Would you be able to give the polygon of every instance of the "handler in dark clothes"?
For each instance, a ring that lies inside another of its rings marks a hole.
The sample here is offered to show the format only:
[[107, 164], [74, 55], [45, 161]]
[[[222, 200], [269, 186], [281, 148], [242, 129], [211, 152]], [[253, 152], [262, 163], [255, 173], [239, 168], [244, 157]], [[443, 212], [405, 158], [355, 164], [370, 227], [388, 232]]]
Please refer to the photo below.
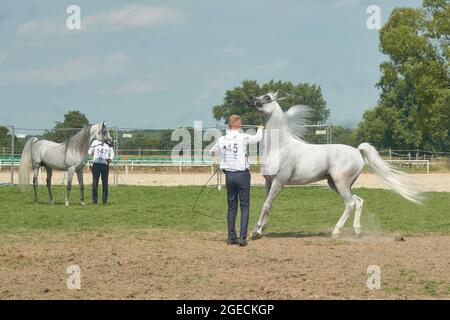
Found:
[[[241, 126], [241, 118], [237, 115], [231, 115], [228, 119], [228, 124], [230, 129], [225, 136], [220, 137], [211, 150], [212, 157], [218, 152], [221, 157], [220, 169], [225, 173], [227, 190], [228, 206], [228, 244], [238, 244], [242, 246], [247, 245], [247, 233], [249, 217], [250, 193], [250, 176], [247, 149], [248, 144], [259, 142], [262, 138], [263, 132], [263, 126], [259, 126], [256, 135], [247, 134], [240, 132]], [[240, 203], [241, 214], [240, 237], [237, 238], [235, 223], [237, 212], [238, 198]]]
[[114, 158], [114, 150], [112, 146], [105, 142], [94, 140], [91, 145], [88, 151], [88, 155], [93, 156], [93, 164], [92, 171], [93, 175], [92, 198], [94, 204], [98, 203], [98, 185], [99, 179], [101, 176], [102, 184], [102, 203], [105, 204], [107, 203], [108, 195], [108, 186], [109, 164]]

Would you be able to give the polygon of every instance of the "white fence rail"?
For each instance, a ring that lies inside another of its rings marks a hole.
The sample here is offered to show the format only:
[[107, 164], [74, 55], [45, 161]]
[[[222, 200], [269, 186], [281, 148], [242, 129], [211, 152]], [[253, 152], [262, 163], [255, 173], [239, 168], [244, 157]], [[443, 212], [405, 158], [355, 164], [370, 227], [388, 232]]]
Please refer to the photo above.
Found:
[[[218, 159], [211, 159], [206, 161], [171, 160], [162, 161], [134, 160], [120, 160], [114, 161], [111, 167], [113, 175], [113, 185], [119, 185], [119, 176], [121, 176], [121, 182], [128, 186], [129, 179], [129, 175], [132, 174], [135, 168], [146, 168], [167, 167], [178, 168], [178, 173], [182, 174], [184, 167], [199, 167], [210, 168], [211, 175], [214, 172], [218, 165]], [[407, 166], [416, 166], [416, 168], [422, 166], [426, 169], [426, 173], [429, 174], [430, 170], [430, 160], [411, 160], [405, 159], [395, 160], [387, 159], [386, 162], [393, 164]], [[4, 169], [8, 170], [12, 166], [17, 168], [21, 163], [17, 161], [11, 162], [11, 160], [0, 160], [0, 170]], [[223, 184], [223, 176], [218, 172], [216, 179], [216, 184], [219, 189]], [[256, 160], [250, 160], [250, 164], [255, 165], [261, 164], [261, 162], [255, 159]], [[63, 184], [65, 180], [65, 173], [62, 182]], [[92, 165], [91, 161], [89, 161], [87, 165]], [[44, 176], [40, 173], [40, 179]], [[42, 185], [43, 180], [39, 180]]]
[[402, 164], [407, 166], [411, 166], [415, 164], [417, 168], [418, 166], [422, 164], [423, 165], [426, 167], [427, 174], [429, 174], [430, 165], [430, 161], [428, 160], [391, 160], [387, 159], [389, 160], [384, 160], [389, 163], [393, 163]]

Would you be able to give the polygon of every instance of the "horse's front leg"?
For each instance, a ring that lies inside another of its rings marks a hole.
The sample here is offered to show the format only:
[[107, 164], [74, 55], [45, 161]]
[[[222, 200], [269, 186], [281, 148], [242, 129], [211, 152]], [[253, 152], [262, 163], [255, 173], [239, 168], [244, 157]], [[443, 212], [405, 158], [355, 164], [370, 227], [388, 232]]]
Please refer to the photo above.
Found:
[[[260, 216], [258, 220], [257, 224], [253, 230], [252, 235], [252, 239], [257, 239], [261, 237], [263, 228], [267, 224], [268, 216], [270, 212], [273, 202], [278, 194], [281, 190], [284, 185], [275, 180], [271, 183], [270, 190], [268, 193], [262, 208]], [[267, 188], [267, 181], [266, 186]]]
[[39, 204], [38, 193], [38, 179], [39, 169], [39, 165], [33, 167], [33, 180], [34, 198], [34, 204]]
[[70, 167], [68, 171], [67, 178], [67, 192], [65, 200], [65, 205], [68, 206], [69, 206], [69, 196], [71, 189], [72, 185], [72, 181], [74, 173], [75, 173], [75, 169], [72, 167]]
[[[268, 196], [270, 192], [272, 184], [272, 180], [266, 180], [265, 183], [265, 198], [267, 199]], [[267, 226], [268, 220], [268, 215], [267, 213], [264, 217], [264, 220], [262, 222], [262, 227], [264, 230]]]
[[83, 175], [84, 167], [83, 167], [77, 171], [77, 176], [80, 188], [80, 197], [81, 205], [86, 205], [84, 197], [84, 186]]

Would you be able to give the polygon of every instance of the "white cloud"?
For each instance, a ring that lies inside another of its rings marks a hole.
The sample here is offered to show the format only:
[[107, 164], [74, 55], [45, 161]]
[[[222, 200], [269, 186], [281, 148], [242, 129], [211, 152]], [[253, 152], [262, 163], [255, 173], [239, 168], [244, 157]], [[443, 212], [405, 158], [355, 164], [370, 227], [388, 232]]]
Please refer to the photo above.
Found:
[[32, 84], [54, 86], [59, 86], [104, 76], [110, 76], [118, 74], [128, 66], [129, 62], [129, 57], [122, 53], [115, 53], [104, 57], [88, 56], [83, 56], [69, 60], [60, 65], [47, 68], [14, 71], [4, 74], [1, 82], [27, 84]]
[[18, 35], [32, 35], [38, 33], [43, 34], [63, 32], [65, 27], [63, 20], [59, 25], [56, 20], [50, 19], [43, 19], [41, 20], [32, 20], [25, 23], [19, 26], [16, 31]]
[[[146, 28], [153, 27], [157, 25], [178, 23], [183, 20], [185, 15], [177, 9], [171, 7], [140, 5], [130, 5], [119, 9], [88, 16], [83, 16], [83, 8], [81, 8], [81, 31], [113, 31], [122, 30], [128, 28]], [[66, 28], [66, 21], [59, 18], [48, 18], [39, 20], [31, 20], [19, 26], [16, 31], [18, 35], [24, 36], [41, 34], [41, 35], [62, 33], [68, 31]]]
[[184, 16], [179, 10], [169, 7], [159, 7], [144, 5], [130, 5], [119, 9], [82, 18], [82, 29], [85, 29], [89, 31], [98, 30], [119, 30], [127, 28], [145, 27], [146, 28], [162, 24], [169, 24], [178, 22], [182, 20]]

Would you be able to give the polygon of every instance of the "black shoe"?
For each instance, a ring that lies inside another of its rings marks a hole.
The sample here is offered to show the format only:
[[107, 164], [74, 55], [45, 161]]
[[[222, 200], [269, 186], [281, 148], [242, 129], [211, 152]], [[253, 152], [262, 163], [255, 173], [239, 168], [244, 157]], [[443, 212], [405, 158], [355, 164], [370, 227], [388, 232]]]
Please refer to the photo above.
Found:
[[239, 240], [237, 239], [228, 239], [227, 241], [227, 245], [235, 245], [239, 244]]
[[239, 246], [247, 246], [248, 243], [246, 239], [239, 238], [238, 241]]

